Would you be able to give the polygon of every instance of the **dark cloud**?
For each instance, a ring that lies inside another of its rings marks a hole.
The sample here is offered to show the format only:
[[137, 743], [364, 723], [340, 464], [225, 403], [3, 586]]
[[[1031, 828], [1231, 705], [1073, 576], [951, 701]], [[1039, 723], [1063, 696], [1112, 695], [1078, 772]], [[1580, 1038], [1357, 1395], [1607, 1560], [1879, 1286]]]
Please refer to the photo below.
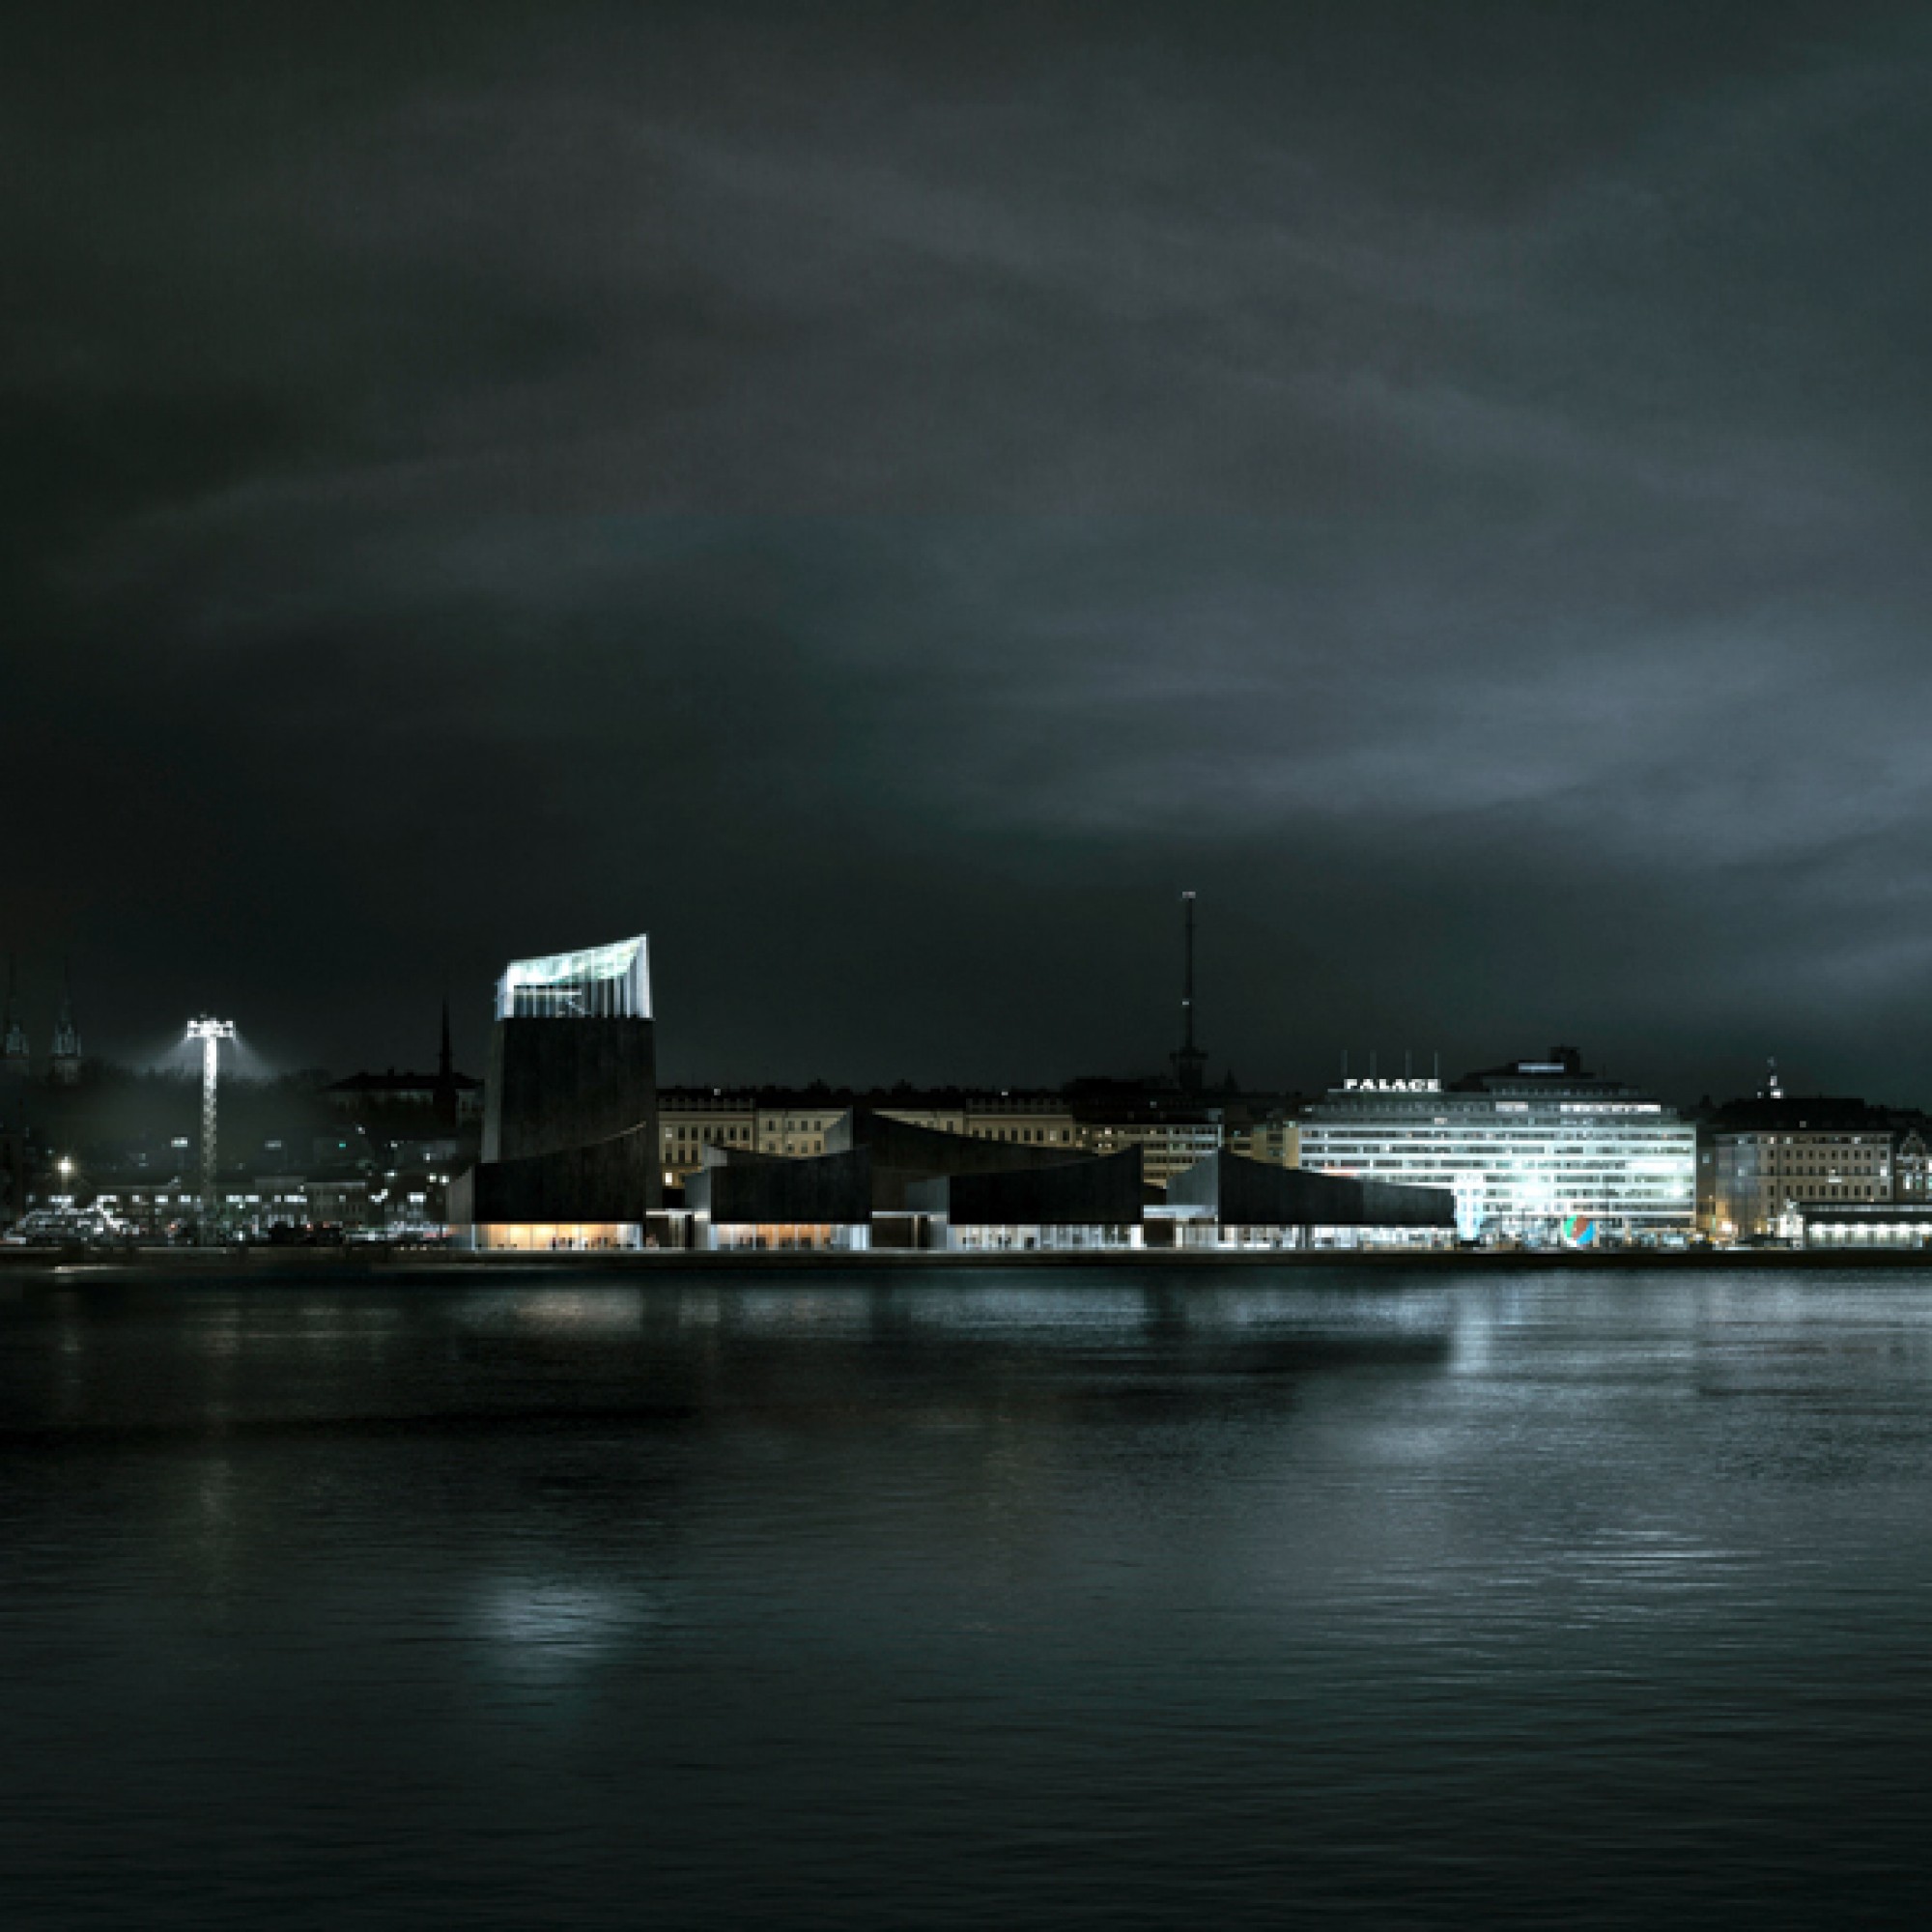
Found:
[[1250, 1078], [1321, 1078], [1344, 1044], [1481, 1062], [1562, 1037], [1681, 1090], [1737, 1087], [1772, 1050], [1801, 1082], [1932, 1096], [1916, 1010], [1931, 947], [1924, 686], [1928, 169], [1921, 130], [1932, 34], [1903, 6], [396, 7], [46, 10], [0, 76], [12, 294], [0, 320], [0, 416], [10, 454], [0, 562], [12, 847], [0, 907], [42, 989], [70, 950], [94, 1039], [127, 1045], [213, 1002], [290, 1060], [382, 1061], [423, 1051], [445, 982], [471, 1037], [502, 956], [650, 927], [670, 1073], [1056, 1078], [1155, 1064], [1169, 1042], [1176, 890], [1201, 891], [1208, 1044]]

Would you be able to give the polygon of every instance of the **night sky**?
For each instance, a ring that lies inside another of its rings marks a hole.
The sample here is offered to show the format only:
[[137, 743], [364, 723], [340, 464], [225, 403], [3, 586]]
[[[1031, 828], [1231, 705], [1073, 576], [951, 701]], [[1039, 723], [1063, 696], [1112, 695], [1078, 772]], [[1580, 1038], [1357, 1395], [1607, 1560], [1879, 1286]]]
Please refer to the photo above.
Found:
[[1215, 1078], [1322, 1083], [1346, 1047], [1459, 1069], [1566, 1043], [1681, 1097], [1749, 1090], [1774, 1052], [1793, 1086], [1932, 1103], [1932, 755], [1928, 755], [1932, 15], [1916, 6], [1455, 4], [993, 6], [343, 4], [311, 8], [68, 4], [14, 20], [0, 75], [6, 517], [0, 526], [0, 761], [10, 809], [0, 916], [43, 1046], [64, 954], [90, 1050], [133, 1054], [213, 1008], [283, 1065], [424, 1062], [445, 986], [472, 1065], [504, 958], [650, 930], [666, 1076], [1034, 1081], [1158, 1067], [1176, 1036], [1179, 890], [1201, 893], [1201, 1025]]

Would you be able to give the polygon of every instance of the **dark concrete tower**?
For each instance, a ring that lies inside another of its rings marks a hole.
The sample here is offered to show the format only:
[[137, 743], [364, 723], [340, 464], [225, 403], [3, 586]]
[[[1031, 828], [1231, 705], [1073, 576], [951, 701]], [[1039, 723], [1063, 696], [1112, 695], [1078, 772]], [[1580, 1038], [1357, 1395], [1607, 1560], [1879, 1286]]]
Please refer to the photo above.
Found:
[[53, 1078], [62, 1084], [72, 1085], [79, 1081], [82, 1060], [80, 1037], [73, 1018], [71, 984], [71, 970], [64, 970], [63, 987], [53, 1037], [50, 1069]]
[[479, 1224], [637, 1224], [661, 1206], [662, 1186], [652, 1019], [645, 938], [640, 936], [612, 945], [511, 963], [499, 983], [487, 1072], [480, 1160], [451, 1195], [451, 1220]]
[[1204, 1086], [1207, 1052], [1196, 1043], [1194, 1024], [1194, 973], [1195, 892], [1187, 891], [1181, 895], [1184, 911], [1184, 945], [1182, 1008], [1183, 1029], [1182, 1044], [1172, 1057], [1177, 1088], [1184, 1094], [1199, 1094]]

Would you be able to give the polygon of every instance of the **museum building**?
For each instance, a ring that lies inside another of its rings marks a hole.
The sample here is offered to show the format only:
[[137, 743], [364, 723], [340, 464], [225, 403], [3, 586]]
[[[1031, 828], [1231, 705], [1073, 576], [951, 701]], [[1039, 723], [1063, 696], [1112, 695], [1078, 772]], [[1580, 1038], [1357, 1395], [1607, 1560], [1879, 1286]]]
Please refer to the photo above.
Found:
[[497, 984], [485, 1087], [480, 1160], [451, 1183], [449, 1218], [458, 1237], [480, 1249], [640, 1246], [647, 1221], [663, 1201], [647, 939], [641, 935], [615, 944], [511, 962]]

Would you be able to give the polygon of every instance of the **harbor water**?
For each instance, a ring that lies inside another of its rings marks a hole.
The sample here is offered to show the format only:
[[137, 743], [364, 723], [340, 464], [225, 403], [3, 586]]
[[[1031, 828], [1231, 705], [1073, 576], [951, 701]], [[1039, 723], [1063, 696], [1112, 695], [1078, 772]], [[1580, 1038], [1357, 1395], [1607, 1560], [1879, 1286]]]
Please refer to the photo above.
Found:
[[0, 1925], [18, 1928], [688, 1927], [1895, 1925], [1923, 1918], [1932, 1892], [1932, 1271], [1176, 1267], [505, 1271], [13, 1269], [0, 1278]]

